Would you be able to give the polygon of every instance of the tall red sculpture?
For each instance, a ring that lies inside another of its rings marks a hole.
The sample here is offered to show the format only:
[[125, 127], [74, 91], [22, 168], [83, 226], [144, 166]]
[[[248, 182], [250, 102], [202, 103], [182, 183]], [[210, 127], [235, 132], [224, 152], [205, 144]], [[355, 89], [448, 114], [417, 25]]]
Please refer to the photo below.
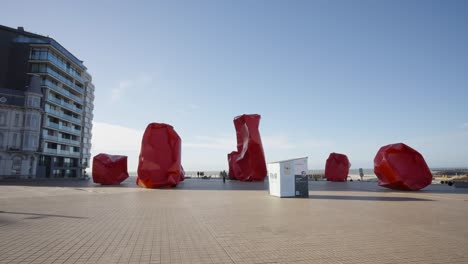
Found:
[[150, 123], [147, 127], [144, 133], [139, 158], [137, 184], [142, 187], [150, 188], [171, 187], [175, 186], [184, 179], [184, 173], [181, 164], [181, 139], [172, 126], [161, 123]]
[[233, 151], [226, 156], [228, 156], [229, 172], [229, 179], [232, 180], [236, 180], [236, 179], [235, 175], [239, 173], [238, 171], [239, 169], [235, 162], [236, 158], [237, 160], [238, 155], [236, 151]]
[[261, 116], [257, 114], [247, 115], [245, 114], [234, 118], [234, 123], [237, 136], [237, 151], [234, 151], [228, 154], [229, 170], [230, 178], [232, 178], [243, 181], [263, 181], [267, 174], [266, 164], [259, 129], [259, 124]]
[[127, 170], [127, 156], [112, 155], [101, 153], [93, 157], [93, 161], [92, 172], [93, 182], [105, 185], [114, 185], [119, 184], [129, 177]]
[[395, 144], [392, 144], [381, 147], [374, 159], [374, 172], [379, 179], [379, 185], [387, 188], [401, 190], [419, 190], [431, 184], [433, 176], [423, 157], [420, 153], [408, 146], [402, 143]]
[[349, 173], [349, 168], [351, 167], [351, 163], [349, 161], [347, 156], [343, 154], [335, 153], [331, 153], [328, 158], [326, 162], [325, 171], [325, 176], [327, 180], [335, 182], [341, 181], [346, 181]]
[[185, 179], [185, 169], [184, 171], [183, 166], [181, 166], [181, 170], [180, 179], [179, 181], [184, 181]]

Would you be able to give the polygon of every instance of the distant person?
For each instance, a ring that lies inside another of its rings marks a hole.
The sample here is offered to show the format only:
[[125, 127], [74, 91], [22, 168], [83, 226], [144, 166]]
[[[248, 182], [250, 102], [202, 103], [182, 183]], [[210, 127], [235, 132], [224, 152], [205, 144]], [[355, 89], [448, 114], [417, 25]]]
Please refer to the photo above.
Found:
[[364, 173], [363, 174], [363, 169], [361, 168], [359, 168], [359, 176], [360, 174], [361, 181], [363, 181]]
[[226, 171], [221, 171], [220, 174], [223, 180], [223, 184], [225, 184], [226, 177], [225, 172]]

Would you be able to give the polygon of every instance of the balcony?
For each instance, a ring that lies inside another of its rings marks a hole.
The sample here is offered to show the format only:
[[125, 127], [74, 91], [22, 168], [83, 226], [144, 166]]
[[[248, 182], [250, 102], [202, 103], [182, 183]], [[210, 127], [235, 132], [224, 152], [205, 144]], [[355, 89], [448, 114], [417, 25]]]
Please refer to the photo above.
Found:
[[44, 86], [46, 86], [58, 93], [62, 95], [70, 98], [79, 103], [83, 103], [84, 99], [78, 96], [74, 95], [64, 88], [60, 87], [56, 85], [52, 82], [50, 80], [46, 79], [47, 80], [42, 80], [42, 83], [40, 83]]
[[60, 111], [55, 110], [51, 108], [46, 105], [45, 111], [49, 114], [66, 120], [73, 122], [77, 124], [81, 124], [81, 119], [77, 118], [74, 117], [66, 114]]
[[71, 77], [77, 80], [81, 83], [84, 83], [82, 76], [80, 75], [75, 71], [70, 68], [62, 61], [56, 56], [53, 54], [49, 52], [45, 53], [41, 53], [31, 54], [30, 59], [30, 60], [41, 61], [46, 61], [51, 63], [58, 68], [67, 74]]
[[84, 111], [83, 110], [79, 108], [74, 105], [61, 100], [49, 94], [47, 97], [48, 100], [60, 106], [62, 106], [80, 114]]
[[45, 140], [52, 141], [60, 143], [68, 144], [78, 146], [80, 145], [80, 142], [77, 140], [66, 139], [61, 137], [48, 135], [43, 135], [43, 137]]
[[52, 149], [45, 147], [44, 148], [43, 152], [47, 154], [58, 155], [69, 156], [78, 157], [80, 156], [80, 152], [70, 151], [68, 150]]
[[65, 126], [61, 124], [54, 123], [49, 121], [46, 121], [46, 125], [48, 128], [52, 128], [58, 130], [64, 131], [70, 133], [72, 133], [76, 135], [81, 135], [81, 130], [75, 129], [73, 127]]
[[50, 68], [48, 68], [47, 67], [46, 72], [58, 80], [62, 82], [70, 87], [76, 91], [82, 94], [83, 92], [83, 88], [80, 87], [75, 84], [71, 81], [67, 79], [55, 71]]
[[80, 87], [75, 84], [71, 81], [66, 78], [49, 67], [40, 67], [37, 69], [33, 69], [33, 73], [46, 73], [53, 77], [55, 79], [63, 83], [74, 90], [81, 94], [83, 94], [84, 90]]
[[56, 168], [79, 168], [79, 166], [70, 162], [67, 163], [63, 162], [62, 163], [58, 162], [57, 163], [53, 163], [53, 166]]

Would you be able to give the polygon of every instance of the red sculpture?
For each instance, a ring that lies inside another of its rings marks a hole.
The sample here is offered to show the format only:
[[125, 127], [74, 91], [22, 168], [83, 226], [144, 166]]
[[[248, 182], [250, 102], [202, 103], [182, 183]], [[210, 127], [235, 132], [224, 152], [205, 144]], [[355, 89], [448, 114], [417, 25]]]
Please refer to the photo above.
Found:
[[326, 162], [325, 171], [325, 175], [327, 179], [327, 180], [335, 182], [342, 181], [340, 182], [346, 181], [349, 173], [349, 168], [351, 167], [351, 163], [349, 161], [347, 156], [343, 154], [335, 153], [331, 153], [328, 158]]
[[238, 155], [236, 151], [234, 151], [228, 154], [229, 174], [229, 179], [232, 180], [236, 180], [235, 174], [239, 174], [239, 169], [235, 162], [236, 158], [237, 160]]
[[234, 123], [237, 135], [237, 152], [235, 151], [228, 154], [229, 169], [230, 177], [243, 181], [263, 181], [267, 174], [266, 164], [259, 129], [258, 129], [261, 116], [256, 114], [250, 115], [245, 115], [245, 114], [235, 118]]
[[93, 157], [92, 175], [94, 183], [97, 183], [105, 185], [114, 185], [119, 184], [125, 180], [129, 177], [127, 170], [127, 156], [112, 155], [101, 153]]
[[408, 146], [402, 143], [398, 143], [381, 147], [374, 159], [374, 172], [379, 179], [379, 185], [387, 188], [401, 190], [419, 190], [431, 184], [433, 176], [423, 157], [420, 153]]
[[139, 158], [137, 184], [142, 187], [150, 188], [171, 187], [175, 187], [178, 183], [184, 179], [184, 173], [181, 164], [181, 139], [172, 126], [161, 123], [150, 123], [147, 127], [144, 133]]
[[185, 179], [185, 169], [184, 171], [182, 164], [181, 167], [180, 181], [184, 181]]

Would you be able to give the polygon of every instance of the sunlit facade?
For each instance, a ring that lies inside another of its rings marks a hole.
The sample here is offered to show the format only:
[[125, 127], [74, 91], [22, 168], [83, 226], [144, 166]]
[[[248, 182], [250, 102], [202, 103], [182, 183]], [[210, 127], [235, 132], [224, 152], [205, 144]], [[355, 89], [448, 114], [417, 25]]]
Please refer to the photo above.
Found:
[[[42, 118], [39, 144], [38, 145], [39, 159], [36, 172], [36, 177], [64, 178], [76, 178], [83, 177], [83, 172], [89, 165], [91, 142], [91, 134], [93, 114], [94, 88], [92, 78], [84, 64], [52, 38], [26, 32], [22, 28], [14, 29], [0, 26], [1, 36], [1, 43], [10, 42], [9, 50], [1, 52], [9, 54], [10, 60], [8, 66], [3, 70], [9, 73], [14, 72], [14, 75], [4, 76], [4, 86], [19, 90], [31, 74], [39, 76], [42, 95], [41, 107], [42, 111]], [[13, 63], [13, 57], [25, 63]]]

